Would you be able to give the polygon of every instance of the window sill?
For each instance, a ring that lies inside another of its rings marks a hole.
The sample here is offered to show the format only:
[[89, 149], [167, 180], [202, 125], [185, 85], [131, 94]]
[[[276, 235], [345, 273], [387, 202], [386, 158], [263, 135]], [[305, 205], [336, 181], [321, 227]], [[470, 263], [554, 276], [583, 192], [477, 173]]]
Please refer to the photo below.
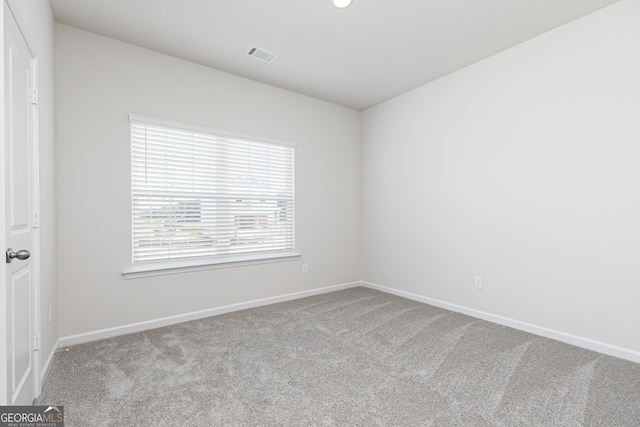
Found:
[[214, 259], [186, 260], [169, 261], [134, 265], [121, 273], [126, 280], [132, 279], [159, 276], [223, 268], [235, 267], [278, 262], [293, 261], [300, 258], [301, 254], [294, 252], [280, 252], [278, 253], [242, 255], [238, 255], [222, 257]]

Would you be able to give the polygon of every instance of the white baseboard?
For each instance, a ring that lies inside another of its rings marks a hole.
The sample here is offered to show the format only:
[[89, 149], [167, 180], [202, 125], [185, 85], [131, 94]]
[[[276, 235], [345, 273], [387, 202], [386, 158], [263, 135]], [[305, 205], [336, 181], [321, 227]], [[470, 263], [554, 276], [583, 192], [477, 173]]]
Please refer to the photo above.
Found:
[[43, 385], [45, 381], [48, 374], [53, 361], [54, 357], [60, 346], [60, 339], [57, 339], [41, 370], [41, 382]]
[[60, 348], [127, 334], [209, 317], [236, 311], [297, 299], [360, 286], [366, 287], [467, 315], [494, 323], [553, 339], [583, 348], [634, 362], [640, 364], [640, 352], [555, 330], [474, 309], [368, 282], [363, 281], [349, 283], [282, 295], [183, 314], [143, 322], [61, 337], [49, 356], [43, 369], [42, 376], [44, 382], [55, 353]]
[[620, 347], [578, 336], [512, 319], [458, 305], [387, 287], [367, 282], [361, 282], [362, 286], [442, 308], [450, 311], [457, 312], [494, 323], [531, 333], [604, 354], [635, 362], [640, 364], [640, 352]]
[[57, 339], [46, 360], [40, 371], [40, 380], [38, 386], [37, 394], [36, 398], [39, 397], [42, 388], [45, 383], [52, 365], [54, 357], [59, 348], [60, 344], [60, 339]]
[[59, 340], [59, 347], [66, 347], [98, 340], [166, 326], [246, 309], [292, 300], [350, 288], [363, 285], [361, 282], [353, 282], [344, 284], [293, 293], [235, 304], [209, 309], [172, 316], [131, 324], [61, 337]]

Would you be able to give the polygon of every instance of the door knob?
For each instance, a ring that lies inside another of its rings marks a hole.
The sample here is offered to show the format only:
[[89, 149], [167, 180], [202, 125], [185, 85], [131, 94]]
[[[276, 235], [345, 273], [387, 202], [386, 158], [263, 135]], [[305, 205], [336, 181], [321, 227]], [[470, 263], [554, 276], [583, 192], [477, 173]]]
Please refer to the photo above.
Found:
[[6, 263], [11, 263], [14, 258], [16, 258], [20, 260], [25, 260], [29, 258], [31, 253], [27, 250], [19, 250], [18, 252], [14, 252], [10, 247], [6, 252]]

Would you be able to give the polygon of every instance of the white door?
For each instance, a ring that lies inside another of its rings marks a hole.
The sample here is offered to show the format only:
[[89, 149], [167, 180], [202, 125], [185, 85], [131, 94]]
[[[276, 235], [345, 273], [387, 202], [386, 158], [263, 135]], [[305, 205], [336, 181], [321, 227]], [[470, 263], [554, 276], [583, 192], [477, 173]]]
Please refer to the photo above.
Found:
[[0, 395], [5, 405], [30, 405], [37, 394], [37, 361], [35, 352], [38, 347], [36, 333], [38, 329], [36, 322], [37, 282], [37, 264], [34, 260], [36, 245], [35, 217], [36, 213], [35, 192], [35, 101], [35, 62], [28, 44], [9, 6], [3, 0], [4, 8], [4, 172], [4, 232], [6, 244], [4, 289], [0, 290], [2, 308], [0, 313], [3, 317], [2, 339], [3, 363], [2, 369], [3, 389]]

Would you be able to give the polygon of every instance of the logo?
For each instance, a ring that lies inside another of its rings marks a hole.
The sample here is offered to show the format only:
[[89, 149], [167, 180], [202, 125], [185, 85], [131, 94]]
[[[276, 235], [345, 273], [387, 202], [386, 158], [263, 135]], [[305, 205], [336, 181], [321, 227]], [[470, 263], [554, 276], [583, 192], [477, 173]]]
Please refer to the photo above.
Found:
[[0, 406], [0, 427], [64, 427], [64, 406]]

